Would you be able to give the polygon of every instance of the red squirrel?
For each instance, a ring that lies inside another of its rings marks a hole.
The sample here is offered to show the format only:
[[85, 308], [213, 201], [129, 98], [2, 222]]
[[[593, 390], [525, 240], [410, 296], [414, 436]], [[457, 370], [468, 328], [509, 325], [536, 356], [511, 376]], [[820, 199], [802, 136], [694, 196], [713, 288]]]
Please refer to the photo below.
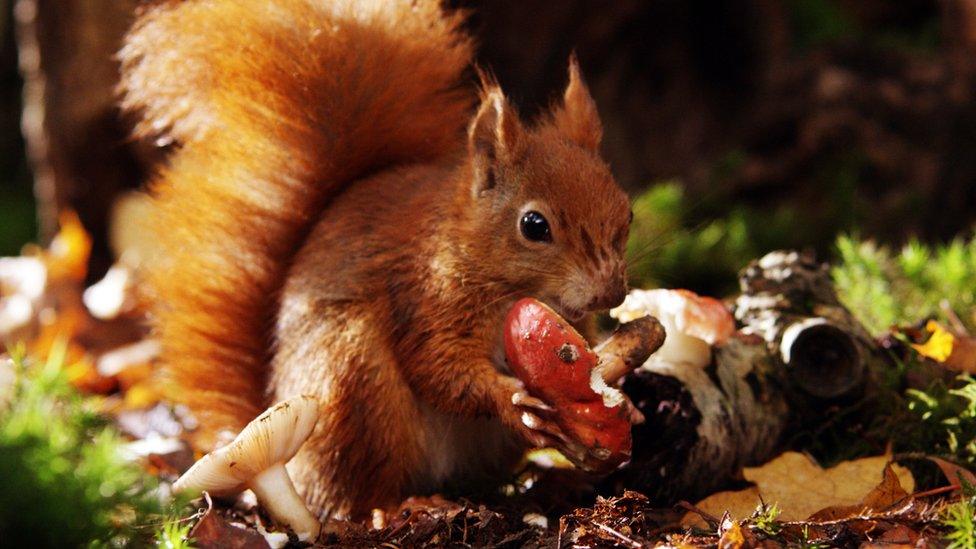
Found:
[[153, 222], [159, 254], [148, 273], [170, 397], [189, 406], [201, 421], [201, 444], [213, 444], [220, 430], [239, 430], [272, 402], [305, 393], [321, 400], [321, 421], [289, 468], [304, 499], [319, 516], [360, 517], [374, 508], [396, 505], [403, 497], [497, 477], [508, 471], [528, 446], [562, 436], [552, 422], [539, 419], [546, 404], [529, 397], [504, 364], [502, 324], [509, 308], [521, 297], [536, 296], [570, 320], [620, 303], [626, 293], [624, 250], [630, 224], [630, 204], [598, 153], [602, 130], [596, 107], [573, 59], [563, 98], [533, 124], [523, 123], [496, 83], [484, 77], [480, 88], [470, 84], [473, 40], [462, 31], [463, 13], [443, 10], [437, 0], [279, 0], [264, 2], [229, 0], [173, 0], [144, 7], [120, 51], [122, 108], [139, 115], [135, 134], [173, 145], [173, 152], [152, 186], [157, 211]]

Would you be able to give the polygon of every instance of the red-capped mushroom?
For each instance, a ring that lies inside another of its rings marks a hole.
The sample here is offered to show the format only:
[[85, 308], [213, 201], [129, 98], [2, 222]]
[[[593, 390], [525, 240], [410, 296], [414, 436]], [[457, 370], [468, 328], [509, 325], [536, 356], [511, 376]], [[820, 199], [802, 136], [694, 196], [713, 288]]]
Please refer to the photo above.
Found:
[[523, 381], [529, 392], [554, 408], [553, 420], [571, 440], [563, 450], [572, 461], [582, 468], [593, 471], [610, 470], [629, 458], [631, 446], [631, 419], [633, 415], [623, 394], [611, 386], [629, 371], [643, 363], [664, 340], [664, 330], [653, 318], [647, 317], [624, 326], [601, 347], [602, 355], [595, 353], [580, 334], [553, 310], [537, 300], [528, 298], [519, 301], [513, 306], [506, 321], [505, 340], [506, 358], [515, 375]]

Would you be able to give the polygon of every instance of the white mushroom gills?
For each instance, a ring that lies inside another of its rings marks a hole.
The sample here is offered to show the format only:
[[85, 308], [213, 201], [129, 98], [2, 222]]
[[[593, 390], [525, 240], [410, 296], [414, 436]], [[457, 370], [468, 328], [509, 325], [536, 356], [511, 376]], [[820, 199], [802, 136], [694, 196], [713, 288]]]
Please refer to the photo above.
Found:
[[308, 509], [296, 490], [285, 468], [285, 464], [292, 458], [311, 433], [319, 414], [319, 400], [310, 396], [299, 396], [281, 402], [271, 407], [246, 426], [231, 443], [206, 455], [179, 478], [173, 487], [175, 492], [199, 492], [206, 491], [215, 496], [230, 496], [249, 488], [255, 493], [259, 502], [277, 523], [290, 527], [302, 541], [317, 539], [321, 525]]

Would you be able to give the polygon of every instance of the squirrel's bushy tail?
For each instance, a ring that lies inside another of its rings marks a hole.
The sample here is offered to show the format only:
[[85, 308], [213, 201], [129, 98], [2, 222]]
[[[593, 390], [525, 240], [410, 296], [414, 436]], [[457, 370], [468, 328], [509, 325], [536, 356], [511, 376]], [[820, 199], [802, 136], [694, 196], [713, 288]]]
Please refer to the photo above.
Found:
[[460, 86], [473, 52], [470, 40], [460, 31], [463, 15], [443, 12], [437, 0], [277, 0], [273, 2], [242, 2], [238, 0], [165, 1], [143, 11], [121, 49], [123, 107], [142, 116], [136, 131], [140, 136], [174, 142], [174, 153], [153, 186], [159, 213], [155, 221], [160, 253], [147, 274], [157, 304], [154, 316], [177, 398], [194, 409], [208, 434], [222, 428], [238, 429], [263, 409], [275, 307], [290, 261], [328, 200], [352, 180], [399, 163], [425, 161], [450, 153], [460, 144], [472, 97]]

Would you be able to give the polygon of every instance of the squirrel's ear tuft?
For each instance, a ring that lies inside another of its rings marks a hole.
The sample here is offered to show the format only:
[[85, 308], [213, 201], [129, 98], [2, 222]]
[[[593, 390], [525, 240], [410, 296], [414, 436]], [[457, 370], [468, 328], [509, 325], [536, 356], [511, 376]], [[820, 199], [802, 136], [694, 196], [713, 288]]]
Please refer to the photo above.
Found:
[[509, 104], [498, 85], [488, 81], [485, 85], [481, 104], [469, 128], [469, 151], [475, 172], [473, 192], [477, 195], [494, 187], [496, 183], [496, 170], [498, 163], [515, 161], [521, 154], [524, 147], [524, 130], [516, 112]]
[[595, 151], [599, 149], [603, 131], [596, 105], [580, 73], [579, 64], [574, 53], [569, 60], [569, 82], [564, 93], [563, 104], [553, 110], [552, 117], [554, 126], [574, 142], [585, 148]]

